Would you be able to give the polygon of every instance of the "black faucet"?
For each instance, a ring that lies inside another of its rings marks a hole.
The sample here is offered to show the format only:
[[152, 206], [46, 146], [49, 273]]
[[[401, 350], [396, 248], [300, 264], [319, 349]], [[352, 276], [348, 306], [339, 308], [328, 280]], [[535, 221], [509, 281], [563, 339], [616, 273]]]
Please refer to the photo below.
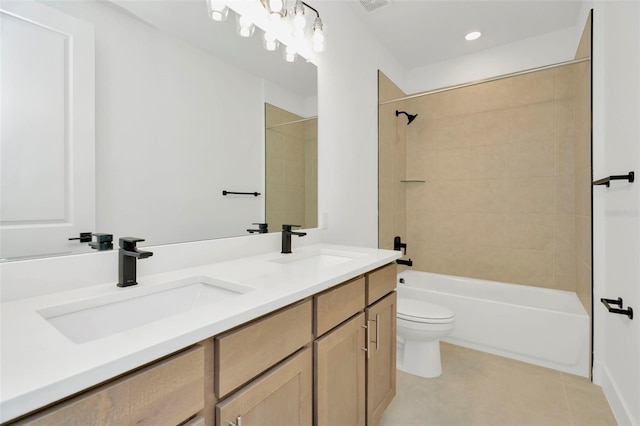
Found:
[[124, 237], [119, 239], [119, 280], [117, 286], [122, 287], [137, 285], [136, 270], [137, 272], [136, 261], [138, 258], [143, 259], [147, 258], [153, 255], [153, 253], [148, 251], [140, 251], [136, 249], [136, 243], [146, 241], [143, 239], [132, 237]]
[[300, 225], [292, 225], [282, 224], [282, 248], [281, 253], [285, 254], [292, 253], [291, 248], [291, 236], [296, 235], [300, 237], [307, 235], [305, 232], [296, 232], [292, 231], [292, 227], [300, 227]]
[[260, 233], [260, 234], [264, 233], [268, 233], [268, 224], [266, 223], [253, 223], [253, 225], [258, 225], [258, 229], [247, 229], [247, 232], [252, 233]]
[[91, 248], [99, 251], [110, 250], [114, 247], [112, 242], [113, 238], [113, 234], [96, 233], [90, 234], [96, 237], [96, 241], [88, 244]]

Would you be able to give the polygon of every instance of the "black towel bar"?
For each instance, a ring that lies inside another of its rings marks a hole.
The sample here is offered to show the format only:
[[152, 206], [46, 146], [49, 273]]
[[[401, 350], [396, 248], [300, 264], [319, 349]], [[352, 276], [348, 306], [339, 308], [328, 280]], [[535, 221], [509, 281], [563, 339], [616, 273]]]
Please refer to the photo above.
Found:
[[[623, 310], [623, 299], [619, 296], [618, 299], [611, 299], [601, 298], [601, 303], [606, 307], [609, 312], [628, 316], [630, 320], [633, 319], [633, 310], [630, 306]], [[614, 308], [609, 305], [615, 305], [620, 307], [618, 308]]]
[[230, 195], [228, 194], [241, 195], [252, 195], [256, 197], [260, 195], [262, 195], [258, 192], [235, 192], [223, 190], [222, 193], [223, 196]]
[[625, 175], [613, 175], [593, 182], [592, 185], [605, 185], [606, 187], [610, 187], [610, 181], [615, 180], [627, 180], [630, 182], [634, 182], [635, 177], [635, 173], [632, 171]]

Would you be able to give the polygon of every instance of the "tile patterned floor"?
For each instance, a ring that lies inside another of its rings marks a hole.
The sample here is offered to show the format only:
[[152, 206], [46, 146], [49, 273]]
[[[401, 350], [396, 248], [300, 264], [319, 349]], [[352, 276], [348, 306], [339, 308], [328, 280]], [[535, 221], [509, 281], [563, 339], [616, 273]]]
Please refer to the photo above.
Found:
[[461, 426], [603, 426], [616, 425], [615, 419], [600, 387], [591, 383], [588, 379], [453, 345], [441, 343], [443, 375], [436, 379], [426, 379], [398, 371], [396, 397], [377, 426]]

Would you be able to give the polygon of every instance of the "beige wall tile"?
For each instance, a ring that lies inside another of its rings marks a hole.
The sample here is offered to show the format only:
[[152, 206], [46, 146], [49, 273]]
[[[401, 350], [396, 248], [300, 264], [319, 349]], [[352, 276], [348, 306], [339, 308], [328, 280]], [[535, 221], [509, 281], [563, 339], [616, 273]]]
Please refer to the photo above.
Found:
[[503, 213], [471, 213], [464, 216], [465, 226], [469, 233], [468, 241], [475, 247], [480, 246], [486, 246], [507, 247], [507, 243], [509, 238], [509, 231], [506, 225], [510, 215]]
[[499, 145], [509, 143], [509, 109], [501, 109], [477, 113], [464, 116], [463, 125], [466, 131], [467, 144], [472, 146], [493, 145]]
[[554, 269], [554, 280], [552, 288], [574, 292], [576, 291], [576, 278], [575, 251], [571, 249], [569, 250], [555, 250]]
[[549, 177], [554, 176], [555, 153], [554, 152], [554, 142], [552, 138], [538, 140], [529, 140], [525, 142], [517, 143], [513, 143], [509, 145], [508, 160], [508, 177]]
[[517, 106], [526, 105], [549, 101], [555, 98], [555, 69], [547, 70], [525, 74], [511, 78], [512, 87], [511, 94], [511, 106]]
[[473, 147], [470, 150], [469, 172], [472, 179], [503, 179], [509, 177], [509, 159], [510, 145], [489, 145]]
[[583, 216], [591, 216], [591, 196], [592, 191], [591, 170], [583, 170], [576, 175], [575, 180], [575, 204], [576, 214]]
[[554, 136], [555, 106], [555, 102], [547, 102], [538, 104], [528, 105], [510, 109], [510, 138], [511, 142], [521, 142], [525, 141], [547, 139]]
[[555, 103], [555, 136], [560, 138], [573, 137], [575, 136], [575, 107], [573, 99], [569, 100], [560, 100]]
[[434, 166], [434, 180], [454, 180], [469, 179], [471, 175], [470, 170], [470, 164], [472, 160], [471, 155], [471, 149], [467, 148], [460, 148], [456, 149], [452, 149], [440, 150], [436, 152]]
[[555, 176], [573, 176], [575, 173], [575, 138], [571, 137], [566, 138], [555, 138]]
[[555, 98], [559, 99], [574, 98], [576, 87], [576, 81], [579, 70], [578, 68], [579, 64], [573, 64], [575, 65], [570, 65], [558, 67], [553, 70], [555, 73]]
[[[402, 229], [413, 246], [409, 255], [414, 261], [414, 269], [568, 290], [576, 290], [578, 248], [575, 209], [591, 199], [583, 194], [591, 187], [586, 178], [590, 169], [590, 137], [586, 127], [590, 127], [589, 96], [583, 95], [589, 77], [582, 78], [586, 68], [579, 64], [420, 97], [387, 106], [379, 125], [396, 128], [384, 132], [396, 140], [380, 147], [381, 210], [392, 224], [379, 233], [389, 239], [393, 230]], [[420, 115], [409, 127], [395, 119], [395, 109], [399, 107]], [[426, 179], [425, 183], [403, 184], [404, 191], [394, 186], [399, 178]], [[585, 166], [585, 177], [577, 180], [578, 164]], [[406, 224], [395, 216], [400, 214], [397, 205], [404, 209]], [[584, 193], [577, 197], [578, 185]], [[383, 158], [393, 155], [393, 161]]]
[[554, 207], [554, 178], [546, 177], [539, 177], [537, 178], [514, 178], [509, 180], [509, 197], [508, 202], [510, 213], [539, 213], [548, 214], [553, 213]]
[[508, 270], [511, 277], [509, 282], [550, 288], [553, 287], [554, 263], [554, 253], [550, 250], [534, 250], [514, 249], [509, 251]]
[[591, 217], [576, 216], [576, 253], [577, 259], [588, 265], [591, 265], [592, 252], [591, 229]]
[[587, 313], [591, 316], [592, 312], [592, 271], [591, 267], [580, 260], [576, 258], [576, 292]]
[[469, 182], [470, 188], [469, 192], [468, 211], [478, 213], [509, 213], [510, 209], [509, 205], [511, 196], [510, 193], [512, 186], [508, 179], [474, 179]]
[[566, 251], [571, 250], [575, 254], [575, 216], [572, 214], [561, 214], [563, 215], [556, 214], [554, 217], [554, 241], [556, 250], [562, 250]]
[[500, 225], [507, 229], [507, 235], [506, 246], [511, 248], [520, 249], [543, 250], [550, 250], [554, 249], [554, 216], [550, 214], [520, 214], [516, 215], [512, 214]]
[[560, 214], [575, 213], [575, 191], [573, 179], [571, 176], [561, 176], [556, 178], [554, 183], [555, 189], [555, 213]]

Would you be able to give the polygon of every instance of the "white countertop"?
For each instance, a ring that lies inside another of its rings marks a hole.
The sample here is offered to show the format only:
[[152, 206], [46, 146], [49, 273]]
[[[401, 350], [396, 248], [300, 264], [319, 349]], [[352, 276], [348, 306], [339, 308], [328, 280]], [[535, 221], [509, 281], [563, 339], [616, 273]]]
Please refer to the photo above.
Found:
[[[93, 286], [4, 303], [0, 305], [1, 317], [0, 423], [17, 417], [193, 344], [393, 261], [401, 256], [401, 252], [355, 247], [316, 244], [295, 249], [293, 254], [270, 253], [159, 274], [138, 277], [138, 287], [120, 288], [113, 283]], [[256, 289], [233, 298], [230, 302], [200, 307], [122, 332], [80, 344], [73, 343], [39, 314], [39, 310], [53, 306], [178, 280], [195, 276], [206, 276], [249, 286]], [[312, 268], [272, 261], [282, 258], [306, 255], [320, 250], [334, 250], [358, 254], [354, 258], [342, 263], [324, 268]]]

